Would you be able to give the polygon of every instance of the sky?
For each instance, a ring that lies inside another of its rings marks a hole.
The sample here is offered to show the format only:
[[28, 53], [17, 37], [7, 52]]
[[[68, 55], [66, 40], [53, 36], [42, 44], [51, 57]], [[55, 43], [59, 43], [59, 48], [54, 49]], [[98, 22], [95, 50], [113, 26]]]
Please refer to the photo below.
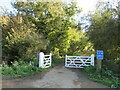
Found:
[[[83, 9], [83, 13], [86, 14], [89, 12], [87, 11], [91, 11], [95, 10], [95, 6], [98, 0], [74, 0], [75, 1], [77, 1], [77, 5]], [[14, 0], [0, 0], [0, 6], [6, 7], [7, 8], [11, 10], [13, 10], [11, 5], [10, 2]], [[110, 0], [99, 0], [100, 1], [112, 1]], [[69, 0], [65, 0], [65, 2], [69, 2]], [[46, 1], [47, 1], [48, 0], [46, 0]]]
[[[114, 0], [72, 0], [77, 2], [77, 6], [81, 8], [82, 8], [83, 11], [79, 14], [81, 15], [77, 15], [72, 18], [76, 19], [76, 23], [80, 22], [84, 23], [88, 23], [88, 22], [84, 20], [85, 21], [81, 21], [81, 17], [84, 16], [86, 16], [89, 11], [94, 11], [95, 9], [95, 8], [97, 1], [102, 1], [106, 2], [110, 1], [110, 2]], [[5, 7], [10, 10], [7, 11], [13, 11], [13, 10], [12, 6], [10, 2], [15, 0], [0, 0], [0, 6]], [[63, 0], [64, 2], [68, 2], [68, 4], [70, 0]], [[48, 0], [44, 0], [45, 1], [50, 1]], [[39, 1], [43, 1], [43, 0], [39, 0]], [[18, 0], [21, 1], [23, 0]], [[60, 0], [56, 0], [58, 1]]]

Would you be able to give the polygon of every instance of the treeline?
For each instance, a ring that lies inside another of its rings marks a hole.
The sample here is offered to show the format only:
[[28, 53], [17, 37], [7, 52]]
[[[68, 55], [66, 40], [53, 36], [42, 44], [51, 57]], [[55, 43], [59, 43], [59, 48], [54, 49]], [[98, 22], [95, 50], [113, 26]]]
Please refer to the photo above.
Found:
[[37, 54], [41, 49], [44, 49], [44, 52], [47, 54], [51, 52], [55, 57], [63, 56], [67, 54], [72, 55], [79, 55], [84, 54], [89, 51], [103, 50], [105, 55], [104, 57], [103, 64], [102, 62], [103, 67], [111, 70], [115, 73], [120, 73], [120, 37], [119, 35], [120, 31], [120, 8], [118, 5], [113, 7], [110, 3], [99, 2], [94, 13], [90, 13], [87, 17], [90, 22], [90, 26], [88, 26], [86, 32], [81, 31], [81, 26], [80, 21], [77, 25], [74, 18], [73, 18], [76, 14], [80, 14], [81, 13], [81, 9], [77, 7], [76, 3], [75, 2], [71, 2], [68, 4], [60, 2], [14, 2], [13, 1], [12, 6], [18, 11], [13, 13], [14, 12], [7, 13], [5, 9], [0, 17], [1, 21], [2, 35], [2, 43], [3, 61], [9, 62], [18, 60], [22, 59], [30, 61], [29, 60], [30, 57]]
[[91, 23], [92, 24], [88, 27], [87, 34], [89, 36], [89, 40], [93, 43], [95, 51], [96, 50], [103, 50], [104, 52], [104, 59], [102, 65], [103, 63], [103, 68], [106, 68], [111, 70], [115, 72], [115, 73], [119, 73], [120, 75], [120, 69], [119, 71], [120, 67], [120, 9], [119, 2], [116, 2], [116, 5], [113, 5], [113, 3], [107, 2], [98, 2], [97, 6], [96, 7], [96, 11], [88, 16]]
[[85, 51], [92, 50], [92, 44], [88, 41], [88, 37], [86, 35], [81, 29], [81, 28], [80, 24], [76, 24], [75, 19], [72, 18], [77, 14], [81, 12], [81, 9], [76, 6], [76, 3], [72, 2], [68, 4], [60, 2], [13, 2], [12, 5], [17, 11], [18, 12], [11, 12], [9, 13], [5, 11], [3, 11], [3, 15], [1, 15], [2, 35], [3, 40], [2, 41], [3, 61], [5, 61], [9, 63], [20, 59], [29, 60], [30, 57], [37, 54], [42, 48], [46, 54], [50, 53], [51, 52], [54, 56], [58, 57], [59, 56], [63, 56], [67, 54], [71, 54], [71, 55], [77, 52], [81, 52]]

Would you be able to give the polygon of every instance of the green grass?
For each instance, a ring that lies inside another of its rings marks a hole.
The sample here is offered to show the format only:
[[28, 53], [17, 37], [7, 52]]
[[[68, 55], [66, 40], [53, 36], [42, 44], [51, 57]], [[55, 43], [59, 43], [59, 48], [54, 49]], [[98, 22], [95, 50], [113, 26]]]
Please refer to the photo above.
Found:
[[113, 73], [112, 71], [103, 69], [102, 70], [100, 73], [96, 72], [96, 67], [91, 66], [89, 67], [85, 67], [84, 69], [88, 76], [90, 80], [94, 80], [93, 81], [101, 83], [108, 86], [112, 88], [120, 88], [120, 82], [119, 75]]

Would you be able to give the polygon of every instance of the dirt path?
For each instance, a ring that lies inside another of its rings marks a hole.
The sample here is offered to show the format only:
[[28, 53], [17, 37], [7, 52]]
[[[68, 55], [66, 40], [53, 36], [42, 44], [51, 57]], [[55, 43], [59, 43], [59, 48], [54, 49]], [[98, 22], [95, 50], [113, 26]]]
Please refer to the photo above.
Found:
[[77, 69], [73, 69], [65, 68], [63, 64], [62, 64], [60, 65], [59, 65], [43, 73], [32, 76], [26, 77], [21, 79], [7, 80], [3, 80], [2, 83], [2, 87], [5, 88], [108, 88], [108, 87], [98, 83], [88, 80], [83, 71], [84, 70]]

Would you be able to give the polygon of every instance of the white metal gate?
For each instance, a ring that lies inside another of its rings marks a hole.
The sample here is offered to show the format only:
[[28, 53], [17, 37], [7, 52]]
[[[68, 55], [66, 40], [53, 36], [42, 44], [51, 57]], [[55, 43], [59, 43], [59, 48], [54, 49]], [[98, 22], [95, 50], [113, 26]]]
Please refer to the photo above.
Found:
[[51, 65], [52, 57], [51, 59], [52, 55], [50, 52], [50, 55], [44, 55], [43, 51], [42, 53], [41, 51], [39, 54], [39, 67], [43, 68], [47, 68], [51, 66]]
[[67, 56], [66, 54], [65, 61], [65, 67], [78, 68], [83, 68], [83, 66], [92, 66], [90, 65], [94, 66], [94, 54], [90, 55], [92, 56]]

